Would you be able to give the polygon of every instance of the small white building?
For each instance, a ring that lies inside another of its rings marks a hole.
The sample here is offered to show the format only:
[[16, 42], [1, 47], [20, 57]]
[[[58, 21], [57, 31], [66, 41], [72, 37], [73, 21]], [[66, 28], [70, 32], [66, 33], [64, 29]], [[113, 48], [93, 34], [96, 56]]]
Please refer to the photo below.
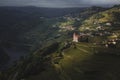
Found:
[[108, 22], [109, 23], [106, 23], [107, 26], [111, 26], [112, 24]]

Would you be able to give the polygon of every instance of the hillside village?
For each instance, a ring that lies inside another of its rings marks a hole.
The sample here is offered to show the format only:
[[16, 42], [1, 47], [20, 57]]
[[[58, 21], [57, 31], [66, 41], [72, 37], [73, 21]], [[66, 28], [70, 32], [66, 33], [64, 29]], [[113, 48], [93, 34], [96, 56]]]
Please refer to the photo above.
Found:
[[[79, 15], [76, 14], [77, 17], [68, 17], [70, 16], [68, 15], [62, 18], [67, 19], [68, 22], [67, 22], [60, 24], [62, 26], [59, 26], [61, 32], [62, 31], [73, 31], [73, 39], [74, 42], [78, 42], [80, 41], [85, 42], [89, 42], [91, 41], [87, 39], [89, 39], [97, 37], [99, 37], [104, 38], [100, 41], [97, 41], [96, 43], [96, 41], [93, 43], [103, 45], [107, 47], [113, 46], [115, 47], [118, 43], [119, 45], [120, 40], [120, 36], [119, 29], [120, 29], [118, 25], [119, 25], [119, 17], [119, 16], [115, 15], [120, 13], [120, 11], [119, 6], [115, 7], [112, 7], [114, 8], [101, 12], [100, 12], [96, 14], [95, 14], [84, 21], [83, 22], [79, 29], [81, 31], [74, 32], [76, 29], [77, 31], [77, 27], [75, 27], [74, 22], [75, 21], [81, 21], [81, 18], [78, 17]], [[118, 19], [114, 19], [114, 18], [118, 18]], [[118, 17], [115, 17], [116, 16]], [[116, 20], [118, 21], [115, 21]]]

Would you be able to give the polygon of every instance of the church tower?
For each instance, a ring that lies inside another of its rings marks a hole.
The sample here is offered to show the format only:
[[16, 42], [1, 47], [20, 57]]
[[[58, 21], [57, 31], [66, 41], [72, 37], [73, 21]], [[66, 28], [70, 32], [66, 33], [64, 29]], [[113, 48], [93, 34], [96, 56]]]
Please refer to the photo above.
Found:
[[75, 33], [73, 35], [73, 42], [78, 42], [78, 40], [79, 36]]

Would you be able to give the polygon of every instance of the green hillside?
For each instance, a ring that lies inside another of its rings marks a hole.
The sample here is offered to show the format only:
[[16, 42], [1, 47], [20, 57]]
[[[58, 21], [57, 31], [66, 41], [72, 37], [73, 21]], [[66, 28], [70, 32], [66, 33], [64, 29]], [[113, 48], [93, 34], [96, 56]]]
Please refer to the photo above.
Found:
[[[30, 58], [31, 59], [30, 62], [28, 60], [27, 65], [25, 64], [26, 60], [19, 65], [18, 68], [17, 67], [13, 73], [12, 71], [11, 77], [8, 78], [11, 80], [14, 78], [20, 80], [20, 79], [31, 80], [81, 80], [79, 79], [86, 80], [106, 80], [110, 80], [108, 79], [115, 80], [119, 80], [119, 72], [120, 72], [119, 68], [120, 64], [119, 65], [120, 56], [115, 55], [115, 54], [104, 53], [104, 51], [107, 52], [112, 51], [112, 52], [116, 51], [119, 53], [120, 52], [118, 49], [114, 49], [114, 51], [113, 50], [102, 47], [99, 47], [90, 43], [76, 43], [76, 49], [73, 44], [71, 47], [64, 49], [64, 53], [63, 57], [57, 56], [60, 54], [52, 49], [54, 49], [54, 47], [52, 46], [47, 49], [48, 50], [53, 50], [52, 52], [47, 52], [50, 53], [49, 55], [41, 55], [45, 57], [41, 58], [40, 57], [40, 52], [35, 53], [33, 54], [35, 55]], [[43, 53], [45, 51], [43, 54], [47, 53], [46, 50], [44, 50], [43, 49]], [[23, 64], [25, 65], [20, 65]], [[39, 65], [42, 64], [41, 66]], [[23, 75], [21, 74], [25, 74]], [[25, 70], [22, 70], [23, 69]], [[26, 77], [25, 75], [26, 74]], [[42, 51], [41, 52], [42, 53]]]
[[[118, 80], [120, 79], [119, 74], [120, 71], [119, 66], [120, 66], [119, 62], [120, 58], [119, 60], [120, 54], [119, 45], [118, 43], [116, 48], [106, 48], [103, 44], [102, 46], [98, 44], [96, 45], [95, 45], [91, 43], [76, 43], [76, 49], [73, 44], [70, 48], [65, 49], [63, 53], [64, 54], [62, 58], [56, 57], [59, 54], [55, 52], [51, 54], [52, 60], [51, 58], [50, 66], [44, 71], [37, 75], [32, 76], [24, 79], [29, 80], [40, 80], [38, 79], [45, 80]], [[116, 34], [119, 39], [120, 26], [119, 28], [120, 17], [119, 14], [120, 14], [120, 10], [119, 6], [116, 7], [114, 7], [105, 11], [99, 12], [94, 14], [90, 17], [84, 21], [83, 20], [82, 24], [79, 29], [80, 29], [81, 32], [87, 32], [91, 33], [96, 32], [107, 32], [105, 31]], [[100, 43], [105, 40], [109, 37], [113, 37], [113, 34], [112, 35], [106, 36], [95, 36], [89, 40], [93, 41], [92, 42]], [[68, 23], [71, 21], [64, 23], [60, 24], [63, 26], [74, 24], [72, 23], [74, 22]], [[97, 29], [100, 25], [103, 29], [104, 30], [99, 30]], [[78, 22], [79, 24], [79, 21]]]
[[118, 7], [114, 7], [109, 9], [105, 11], [100, 12], [95, 14], [90, 17], [88, 18], [90, 19], [86, 19], [82, 24], [80, 28], [81, 31], [84, 31], [88, 29], [91, 30], [96, 30], [97, 27], [102, 26], [106, 29], [114, 31], [115, 30], [116, 30], [120, 29], [119, 27], [120, 23], [119, 24], [120, 20], [120, 15], [119, 17], [120, 11], [120, 6], [116, 6]]
[[[30, 53], [26, 56], [22, 56], [18, 62], [14, 62], [14, 64], [10, 68], [5, 71], [1, 71], [0, 74], [0, 80], [120, 80], [120, 62], [119, 64], [120, 58], [120, 15], [119, 17], [120, 11], [120, 6], [119, 5], [113, 7], [106, 10], [99, 7], [96, 7], [88, 8], [84, 11], [80, 13], [73, 14], [69, 14], [61, 17], [55, 18], [42, 18], [37, 20], [40, 20], [40, 25], [39, 23], [33, 28], [27, 31], [27, 32], [23, 31], [24, 33], [19, 34], [18, 40], [22, 43], [19, 44], [23, 44], [29, 46]], [[72, 36], [74, 32], [77, 32], [80, 36], [81, 42], [72, 42]], [[87, 37], [87, 42], [83, 39]]]

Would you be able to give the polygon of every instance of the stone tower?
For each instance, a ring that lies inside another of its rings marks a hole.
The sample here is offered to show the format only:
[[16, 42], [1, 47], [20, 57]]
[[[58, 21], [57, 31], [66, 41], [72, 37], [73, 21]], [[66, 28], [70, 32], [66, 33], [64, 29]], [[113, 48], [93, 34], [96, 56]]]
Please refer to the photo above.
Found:
[[78, 42], [79, 37], [75, 32], [73, 35], [73, 42]]

